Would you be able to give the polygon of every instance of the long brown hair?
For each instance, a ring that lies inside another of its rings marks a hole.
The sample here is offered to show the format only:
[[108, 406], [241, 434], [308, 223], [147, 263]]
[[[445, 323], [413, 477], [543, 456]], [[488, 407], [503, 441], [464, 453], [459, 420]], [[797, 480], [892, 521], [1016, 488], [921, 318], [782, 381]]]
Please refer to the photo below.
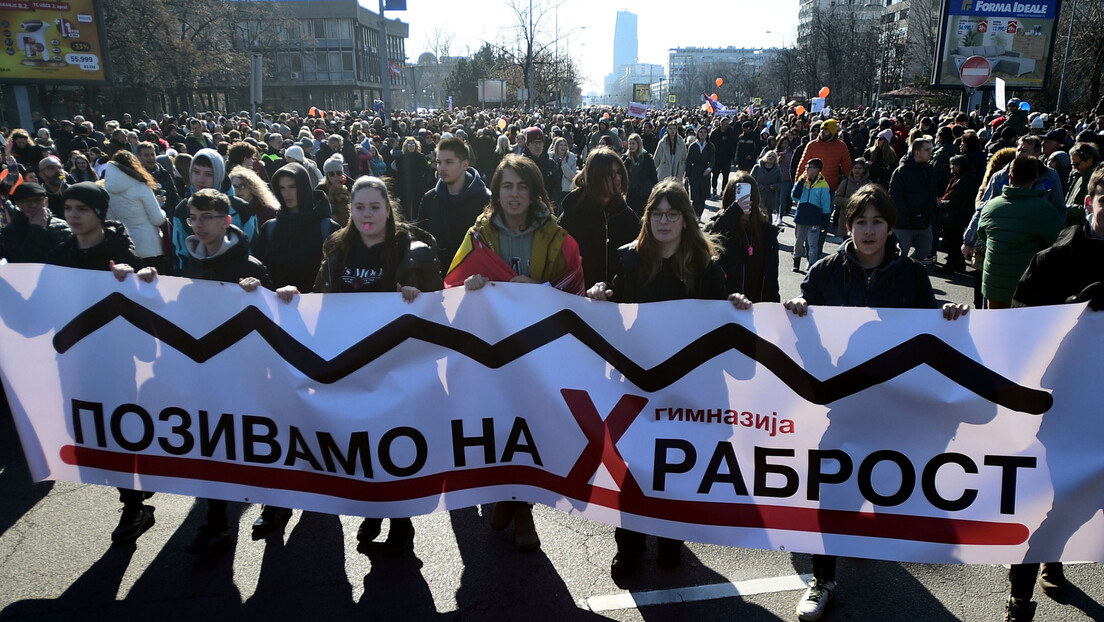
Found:
[[115, 152], [110, 161], [116, 165], [120, 170], [128, 176], [138, 181], [143, 183], [155, 191], [159, 189], [159, 185], [145, 169], [141, 164], [137, 157], [128, 150], [120, 150]]
[[485, 218], [490, 219], [495, 213], [501, 213], [500, 192], [502, 181], [502, 172], [507, 169], [515, 172], [529, 189], [530, 202], [526, 214], [526, 226], [534, 222], [541, 211], [548, 209], [550, 202], [543, 181], [542, 173], [533, 160], [529, 157], [513, 154], [507, 154], [501, 161], [494, 172], [491, 183], [491, 199], [484, 211]]
[[639, 277], [641, 285], [647, 285], [657, 277], [663, 262], [659, 247], [651, 230], [651, 212], [664, 200], [681, 214], [682, 229], [679, 245], [673, 257], [675, 273], [688, 293], [692, 292], [698, 277], [703, 274], [710, 261], [716, 257], [719, 247], [714, 236], [706, 235], [698, 224], [697, 216], [689, 195], [681, 183], [672, 177], [659, 182], [653, 189], [644, 209], [643, 224], [636, 240], [636, 249], [640, 264]]
[[757, 183], [752, 175], [745, 171], [738, 171], [732, 175], [723, 192], [721, 200], [724, 212], [730, 209], [743, 211], [736, 203], [736, 183], [749, 183], [751, 189], [750, 200], [752, 208], [749, 214], [749, 221], [746, 233], [749, 237], [752, 247], [762, 249], [764, 223], [767, 222], [767, 216], [762, 209], [760, 195]]
[[1016, 148], [1012, 147], [1007, 147], [997, 151], [989, 160], [984, 176], [975, 199], [975, 203], [979, 202], [984, 194], [991, 176], [1002, 169], [1011, 162], [1016, 159]]
[[612, 176], [615, 169], [619, 171], [621, 176], [621, 183], [618, 191], [620, 197], [624, 197], [628, 190], [628, 174], [621, 157], [612, 149], [605, 147], [598, 147], [589, 153], [581, 171], [575, 178], [574, 183], [576, 187], [584, 189], [587, 199], [597, 205], [604, 205], [613, 198], [605, 195], [606, 180]]

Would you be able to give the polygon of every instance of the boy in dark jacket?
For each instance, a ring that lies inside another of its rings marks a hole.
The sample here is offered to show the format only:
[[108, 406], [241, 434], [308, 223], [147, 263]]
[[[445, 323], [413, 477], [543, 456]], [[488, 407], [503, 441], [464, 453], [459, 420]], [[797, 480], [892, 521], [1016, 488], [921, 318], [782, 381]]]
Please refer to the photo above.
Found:
[[[111, 270], [118, 280], [122, 281], [141, 264], [123, 225], [113, 221], [105, 221], [108, 209], [109, 195], [103, 188], [92, 182], [81, 182], [68, 187], [63, 195], [64, 212], [72, 236], [48, 252], [46, 263], [67, 267], [97, 270]], [[120, 500], [124, 505], [119, 523], [111, 535], [113, 542], [127, 542], [137, 538], [154, 524], [154, 508], [143, 503], [154, 494], [130, 489], [119, 489]], [[144, 268], [138, 271], [138, 277], [147, 282], [153, 281], [157, 273], [153, 268]]]
[[[1093, 311], [1104, 310], [1104, 168], [1098, 167], [1089, 180], [1084, 205], [1088, 218], [1087, 224], [1068, 227], [1062, 231], [1053, 245], [1035, 255], [1019, 281], [1012, 299], [1012, 307], [1051, 305], [1088, 302]], [[1006, 619], [1015, 622], [1031, 622], [1037, 605], [1031, 600], [1036, 577], [1046, 595], [1055, 596], [1061, 594], [1067, 583], [1061, 562], [1041, 563], [1033, 563], [1012, 565], [1009, 574], [1011, 592], [1006, 605]]]
[[[213, 189], [203, 189], [193, 194], [187, 201], [189, 210], [188, 223], [194, 233], [186, 239], [187, 256], [184, 261], [181, 275], [188, 278], [236, 283], [247, 291], [254, 291], [258, 286], [272, 288], [264, 265], [249, 254], [249, 243], [245, 234], [231, 223], [229, 196]], [[200, 527], [195, 539], [184, 548], [188, 554], [207, 555], [228, 550], [234, 543], [227, 516], [227, 500], [207, 499], [206, 523]]]
[[44, 262], [49, 251], [66, 241], [71, 235], [67, 223], [54, 215], [47, 207], [48, 201], [47, 191], [37, 183], [22, 183], [11, 193], [11, 200], [18, 209], [12, 212], [10, 221], [0, 232], [0, 257], [14, 263], [39, 263]]
[[[850, 236], [835, 255], [819, 261], [812, 267], [801, 285], [802, 296], [785, 302], [784, 307], [800, 317], [807, 315], [809, 305], [897, 308], [938, 308], [926, 270], [918, 261], [901, 255], [893, 233], [898, 211], [889, 196], [878, 184], [868, 184], [856, 191], [843, 209]], [[813, 578], [796, 608], [799, 620], [820, 620], [837, 587], [835, 578], [836, 556], [813, 554]], [[968, 313], [969, 306], [947, 303], [942, 306], [943, 317], [952, 320]]]

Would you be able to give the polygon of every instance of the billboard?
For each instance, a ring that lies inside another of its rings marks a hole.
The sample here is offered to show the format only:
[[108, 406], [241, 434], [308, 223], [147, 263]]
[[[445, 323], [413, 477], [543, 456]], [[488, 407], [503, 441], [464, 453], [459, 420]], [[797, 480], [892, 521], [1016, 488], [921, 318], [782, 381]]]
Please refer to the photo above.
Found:
[[[1062, 0], [989, 1], [985, 0], [947, 0], [942, 9], [940, 46], [932, 77], [932, 86], [939, 88], [963, 88], [960, 73], [961, 66], [970, 56], [981, 56], [989, 60], [992, 68], [991, 80], [1000, 77], [1012, 89], [1044, 89], [1047, 85], [1055, 40], [1054, 34]], [[993, 86], [991, 81], [981, 88]]]
[[13, 83], [83, 84], [94, 83], [106, 83], [109, 77], [106, 53], [107, 48], [101, 0], [68, 0], [62, 1], [22, 0], [0, 0], [0, 26], [5, 46], [5, 54], [0, 55], [0, 82]]
[[642, 83], [634, 83], [633, 88], [633, 101], [638, 102], [650, 102], [650, 84]]

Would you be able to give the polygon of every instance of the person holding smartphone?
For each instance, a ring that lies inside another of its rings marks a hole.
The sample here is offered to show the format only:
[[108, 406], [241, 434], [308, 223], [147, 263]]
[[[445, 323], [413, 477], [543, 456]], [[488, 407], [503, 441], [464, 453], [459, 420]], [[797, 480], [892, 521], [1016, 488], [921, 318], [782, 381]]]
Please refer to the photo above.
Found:
[[[762, 200], [758, 185], [749, 173], [737, 171], [726, 186], [722, 196], [722, 209], [705, 227], [705, 233], [717, 236], [723, 247], [719, 262], [726, 275], [726, 288], [729, 294], [741, 293], [753, 302], [780, 302], [778, 275], [779, 265], [778, 227], [771, 223]], [[770, 208], [776, 208], [778, 203], [769, 203]]]

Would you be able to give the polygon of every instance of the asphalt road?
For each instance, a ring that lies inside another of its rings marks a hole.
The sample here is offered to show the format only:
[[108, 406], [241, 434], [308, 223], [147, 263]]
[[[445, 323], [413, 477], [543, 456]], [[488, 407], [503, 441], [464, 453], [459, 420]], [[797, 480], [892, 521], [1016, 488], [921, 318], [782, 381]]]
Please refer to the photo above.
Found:
[[[659, 570], [652, 563], [654, 542], [639, 576], [618, 584], [608, 574], [614, 547], [612, 528], [540, 506], [533, 509], [543, 545], [539, 552], [519, 553], [509, 544], [509, 535], [488, 528], [488, 508], [472, 508], [413, 518], [417, 533], [414, 553], [393, 558], [375, 550], [368, 556], [356, 552], [358, 518], [296, 512], [284, 534], [253, 542], [249, 527], [261, 509], [255, 505], [231, 504], [237, 538], [236, 548], [215, 559], [198, 559], [182, 552], [203, 520], [204, 506], [190, 498], [158, 493], [149, 503], [156, 507], [156, 524], [134, 544], [112, 547], [109, 535], [118, 520], [120, 508], [114, 488], [52, 481], [32, 484], [6, 405], [0, 413], [0, 620], [498, 620], [617, 620], [622, 621], [791, 620], [803, 575], [811, 571], [808, 555], [688, 543], [679, 570]], [[1008, 591], [1007, 570], [1001, 566], [925, 565], [862, 560], [840, 560], [838, 597], [825, 620], [880, 621], [1000, 620]], [[1057, 602], [1037, 591], [1038, 621], [1104, 620], [1104, 574], [1098, 564], [1068, 565], [1071, 590]], [[933, 283], [942, 301], [971, 302], [971, 279], [960, 275], [951, 280], [934, 276]], [[782, 297], [796, 296], [803, 274], [790, 273], [787, 258], [794, 231], [787, 225], [783, 233]], [[831, 239], [824, 249], [831, 253], [839, 240]]]

